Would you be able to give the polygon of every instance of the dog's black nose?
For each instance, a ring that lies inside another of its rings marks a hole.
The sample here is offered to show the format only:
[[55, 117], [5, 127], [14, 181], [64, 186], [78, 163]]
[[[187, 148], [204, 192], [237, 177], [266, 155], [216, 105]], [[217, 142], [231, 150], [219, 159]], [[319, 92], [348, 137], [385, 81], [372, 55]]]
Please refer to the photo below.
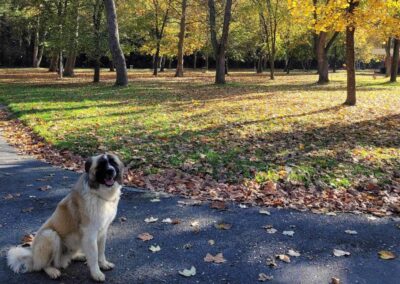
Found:
[[114, 176], [116, 173], [115, 169], [111, 167], [106, 170], [106, 174], [109, 176]]

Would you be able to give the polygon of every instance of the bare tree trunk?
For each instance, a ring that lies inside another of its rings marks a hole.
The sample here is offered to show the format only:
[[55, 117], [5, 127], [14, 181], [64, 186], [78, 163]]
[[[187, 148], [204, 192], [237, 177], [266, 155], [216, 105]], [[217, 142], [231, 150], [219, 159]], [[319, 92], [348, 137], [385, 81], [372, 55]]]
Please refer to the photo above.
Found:
[[391, 37], [389, 37], [385, 47], [385, 51], [386, 55], [385, 60], [385, 73], [386, 77], [390, 77], [391, 75], [391, 64], [392, 66], [390, 50], [391, 50], [391, 44], [392, 40]]
[[113, 61], [115, 64], [117, 73], [115, 85], [120, 86], [124, 86], [128, 85], [128, 79], [126, 63], [124, 55], [119, 42], [119, 35], [117, 17], [116, 13], [116, 9], [114, 0], [104, 0], [107, 18], [109, 44], [111, 53], [112, 53]]
[[160, 72], [164, 72], [165, 70], [165, 63], [166, 59], [165, 55], [161, 57], [160, 66]]
[[32, 64], [33, 68], [38, 68], [39, 66], [38, 62], [39, 50], [39, 27], [37, 26], [35, 31], [34, 38], [33, 55], [33, 62]]
[[183, 77], [184, 50], [184, 42], [186, 27], [186, 16], [187, 0], [182, 0], [181, 11], [180, 28], [178, 46], [178, 52], [177, 59], [178, 59], [175, 77]]
[[170, 58], [168, 64], [168, 69], [172, 69], [172, 64], [173, 58]]
[[96, 83], [100, 82], [100, 62], [99, 58], [95, 58], [94, 63], [94, 73], [93, 82]]
[[193, 69], [195, 70], [197, 66], [197, 53], [195, 50], [194, 54]]
[[225, 61], [225, 75], [228, 75], [229, 69], [228, 71], [229, 67], [228, 69], [229, 65], [228, 67], [228, 60], [229, 60], [226, 56]]
[[352, 106], [356, 104], [356, 89], [355, 66], [355, 62], [354, 39], [354, 35], [355, 31], [354, 27], [349, 26], [347, 27], [346, 28], [346, 50], [347, 84], [347, 98], [344, 104]]
[[75, 76], [74, 70], [76, 59], [76, 54], [75, 50], [71, 51], [70, 51], [67, 57], [67, 58], [64, 71], [63, 74], [66, 77], [71, 77]]
[[326, 36], [326, 32], [321, 32], [318, 37], [317, 52], [318, 72], [319, 76], [318, 83], [320, 84], [324, 84], [329, 82], [329, 78], [328, 71], [329, 73], [328, 64], [328, 59], [327, 55], [325, 51]]
[[156, 53], [154, 57], [153, 71], [153, 75], [156, 76], [158, 75], [159, 57], [160, 49], [160, 44], [161, 43], [157, 42]]
[[63, 79], [63, 53], [64, 52], [60, 51], [59, 56], [59, 65], [58, 74], [60, 79]]
[[256, 73], [259, 74], [263, 73], [263, 59], [261, 55], [259, 55], [257, 61]]
[[110, 60], [109, 65], [109, 71], [111, 72], [115, 72], [114, 64], [112, 60]]
[[206, 55], [206, 59], [205, 66], [207, 72], [209, 68], [209, 55], [207, 51]]
[[48, 71], [51, 72], [55, 72], [59, 69], [57, 67], [58, 63], [59, 55], [56, 53], [55, 52], [51, 58], [49, 69]]
[[399, 49], [400, 41], [398, 38], [394, 38], [393, 42], [394, 42], [393, 52], [393, 56], [391, 70], [390, 82], [395, 82], [397, 81], [397, 77], [399, 66]]
[[219, 43], [217, 38], [216, 19], [216, 13], [215, 4], [214, 0], [208, 0], [209, 14], [209, 20], [212, 44], [216, 60], [216, 71], [215, 84], [225, 84], [225, 54], [228, 41], [229, 29], [230, 22], [231, 16], [232, 0], [226, 0], [224, 15], [222, 33]]

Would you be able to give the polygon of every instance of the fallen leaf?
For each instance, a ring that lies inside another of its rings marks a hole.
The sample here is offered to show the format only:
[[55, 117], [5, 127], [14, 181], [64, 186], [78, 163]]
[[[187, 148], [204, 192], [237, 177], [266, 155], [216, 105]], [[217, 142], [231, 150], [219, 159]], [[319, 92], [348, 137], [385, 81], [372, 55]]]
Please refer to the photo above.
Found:
[[214, 227], [221, 230], [227, 230], [231, 229], [232, 225], [227, 223], [217, 223], [219, 224], [215, 224]]
[[39, 188], [39, 190], [44, 192], [50, 190], [52, 187], [49, 185], [45, 185], [47, 186], [43, 186]]
[[15, 197], [11, 194], [9, 193], [3, 197], [3, 199], [8, 200], [12, 199]]
[[152, 239], [153, 239], [153, 235], [150, 234], [150, 233], [144, 232], [146, 233], [139, 234], [137, 238], [143, 241], [148, 241]]
[[259, 214], [267, 215], [271, 215], [271, 213], [269, 211], [265, 210], [261, 209], [263, 210], [259, 210]]
[[159, 252], [161, 250], [160, 246], [156, 245], [158, 246], [154, 246], [152, 244], [149, 248], [150, 251], [154, 253], [157, 252]]
[[288, 255], [282, 254], [278, 254], [280, 255], [276, 255], [276, 258], [284, 262], [289, 263], [290, 263], [290, 257]]
[[193, 265], [190, 269], [184, 269], [183, 271], [179, 271], [179, 274], [186, 277], [191, 277], [196, 275], [196, 269]]
[[273, 267], [277, 267], [277, 265], [274, 259], [270, 258], [267, 258], [266, 263], [266, 265], [275, 268]]
[[295, 232], [293, 231], [283, 231], [282, 234], [288, 236], [292, 237], [293, 236]]
[[377, 220], [378, 218], [374, 216], [368, 216], [367, 219], [370, 220]]
[[191, 227], [199, 227], [200, 225], [199, 221], [195, 220], [197, 221], [192, 221], [190, 224]]
[[239, 207], [243, 209], [248, 208], [248, 206], [244, 204], [239, 204]]
[[378, 252], [379, 258], [386, 260], [388, 260], [395, 259], [396, 257], [396, 256], [393, 252], [385, 250], [383, 250]]
[[215, 245], [215, 241], [211, 239], [208, 241], [208, 244], [212, 246]]
[[32, 212], [32, 210], [35, 208], [33, 207], [30, 207], [22, 209], [22, 211], [23, 213]]
[[353, 230], [345, 230], [345, 233], [348, 234], [354, 235], [358, 234], [357, 231]]
[[345, 256], [349, 256], [350, 254], [350, 252], [345, 251], [337, 249], [334, 249], [333, 251], [333, 255], [337, 257]]
[[123, 216], [121, 217], [120, 218], [120, 222], [124, 222], [127, 221], [127, 218]]
[[171, 218], [167, 218], [165, 219], [164, 219], [160, 222], [164, 223], [168, 223], [171, 224], [172, 223], [172, 219]]
[[266, 230], [268, 234], [275, 234], [278, 230], [274, 228], [271, 228]]
[[222, 263], [226, 262], [226, 258], [225, 260], [222, 253], [218, 253], [218, 254], [214, 256], [209, 253], [208, 252], [205, 258], [204, 256], [204, 261], [207, 262], [221, 263]]
[[151, 217], [145, 219], [144, 221], [147, 223], [153, 223], [159, 220], [157, 219], [159, 218], [155, 218], [151, 216]]
[[336, 277], [332, 277], [331, 282], [331, 284], [340, 284], [340, 279]]
[[297, 251], [291, 249], [288, 251], [288, 255], [291, 256], [295, 257], [299, 257], [301, 254]]
[[194, 246], [190, 243], [186, 243], [188, 244], [183, 245], [183, 248], [186, 249], [190, 249]]
[[259, 273], [258, 277], [258, 281], [263, 282], [268, 281], [273, 279], [273, 276], [267, 275], [264, 273]]
[[151, 199], [150, 202], [156, 203], [154, 202], [158, 202], [162, 201], [158, 198], [153, 198], [155, 199]]
[[210, 207], [214, 209], [222, 210], [226, 210], [227, 208], [227, 206], [225, 202], [224, 201], [214, 200], [213, 202], [212, 200]]
[[328, 212], [324, 215], [331, 216], [335, 216], [338, 215], [334, 212]]

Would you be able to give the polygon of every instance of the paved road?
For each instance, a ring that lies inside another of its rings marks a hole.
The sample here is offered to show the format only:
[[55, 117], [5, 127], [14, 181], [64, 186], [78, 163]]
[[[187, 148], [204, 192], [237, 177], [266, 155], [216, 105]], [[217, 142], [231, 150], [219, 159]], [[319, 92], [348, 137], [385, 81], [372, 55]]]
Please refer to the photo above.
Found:
[[[392, 219], [369, 220], [366, 215], [339, 214], [335, 216], [324, 216], [287, 210], [269, 209], [271, 216], [259, 214], [260, 208], [241, 208], [236, 204], [231, 204], [226, 212], [212, 209], [207, 204], [199, 206], [184, 205], [177, 203], [184, 200], [177, 197], [160, 196], [160, 202], [151, 202], [155, 197], [154, 193], [139, 192], [125, 187], [117, 217], [110, 229], [107, 253], [109, 260], [116, 263], [116, 269], [106, 273], [107, 283], [257, 283], [259, 272], [275, 277], [270, 283], [330, 283], [332, 277], [340, 278], [342, 283], [400, 283], [400, 259], [385, 261], [377, 258], [377, 252], [382, 249], [391, 250], [400, 256], [400, 231]], [[58, 201], [66, 194], [78, 175], [49, 165], [28, 157], [18, 155], [0, 138], [0, 283], [90, 283], [88, 268], [82, 263], [74, 263], [64, 271], [59, 281], [50, 281], [43, 272], [18, 275], [12, 273], [7, 267], [5, 256], [9, 246], [19, 243], [24, 234], [34, 232], [53, 211]], [[278, 262], [276, 269], [266, 266], [266, 259], [277, 254], [286, 253], [290, 248], [301, 252], [301, 257], [291, 257], [291, 263]], [[215, 254], [221, 252], [227, 261], [222, 264], [205, 263], [203, 259], [207, 253]], [[196, 266], [197, 274], [190, 278], [181, 277], [177, 271]], [[352, 252], [350, 257], [335, 257], [331, 254], [334, 248]], [[153, 240], [146, 242], [137, 239], [138, 234], [148, 232], [155, 236]], [[219, 222], [232, 224], [231, 230], [218, 230], [213, 226]], [[179, 219], [182, 223], [175, 225], [160, 222], [164, 218]], [[262, 226], [270, 224], [279, 231], [269, 235]], [[154, 254], [148, 250], [150, 245], [159, 245], [162, 250]], [[159, 219], [156, 223], [147, 224], [144, 219], [151, 216]], [[343, 232], [348, 229], [356, 230], [359, 235], [350, 235]], [[295, 232], [293, 237], [281, 234], [285, 230], [291, 230]], [[52, 188], [42, 193], [38, 188], [48, 185]], [[190, 225], [197, 220], [199, 230]], [[3, 198], [9, 194], [14, 195], [12, 199]], [[208, 240], [214, 240], [215, 244], [211, 246]], [[33, 209], [24, 213], [22, 209]]]

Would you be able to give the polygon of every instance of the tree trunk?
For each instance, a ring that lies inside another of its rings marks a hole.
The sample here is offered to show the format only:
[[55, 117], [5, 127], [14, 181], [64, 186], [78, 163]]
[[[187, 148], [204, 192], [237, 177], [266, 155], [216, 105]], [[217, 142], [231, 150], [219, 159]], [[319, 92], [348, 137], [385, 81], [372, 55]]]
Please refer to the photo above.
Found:
[[124, 86], [128, 85], [128, 79], [126, 63], [124, 55], [119, 42], [119, 35], [117, 17], [116, 13], [116, 9], [114, 0], [104, 0], [105, 7], [106, 11], [108, 31], [109, 44], [110, 50], [112, 54], [113, 61], [115, 64], [117, 73], [115, 85], [120, 86]]
[[71, 77], [75, 76], [74, 70], [76, 59], [76, 55], [75, 51], [70, 51], [67, 58], [64, 71], [63, 74], [66, 77]]
[[63, 70], [64, 72], [63, 68], [64, 70], [63, 65], [63, 53], [64, 52], [60, 51], [59, 56], [59, 63], [58, 74], [60, 79], [63, 79]]
[[161, 57], [160, 66], [160, 72], [164, 72], [165, 70], [165, 65], [166, 57], [164, 56]]
[[168, 69], [172, 69], [172, 63], [173, 59], [171, 58], [170, 57], [168, 64]]
[[33, 56], [33, 60], [32, 64], [33, 68], [38, 68], [39, 66], [38, 62], [39, 50], [39, 27], [36, 27], [36, 29], [34, 37]]
[[332, 69], [333, 67], [333, 73], [336, 73], [337, 57], [337, 48], [335, 45], [334, 50], [333, 64]]
[[398, 66], [399, 60], [399, 50], [400, 40], [396, 38], [395, 37], [393, 41], [394, 43], [393, 52], [393, 56], [391, 70], [390, 82], [395, 82], [397, 81], [397, 77], [399, 65]]
[[225, 54], [223, 53], [221, 54], [217, 54], [216, 59], [216, 72], [215, 83], [218, 84], [225, 84]]
[[58, 63], [59, 55], [55, 53], [51, 58], [49, 69], [48, 71], [51, 72], [56, 72], [58, 70], [57, 67]]
[[100, 80], [100, 62], [99, 58], [95, 58], [94, 63], [94, 74], [93, 81], [94, 83], [98, 83]]
[[390, 77], [391, 75], [391, 64], [392, 66], [390, 50], [391, 50], [391, 41], [392, 41], [391, 37], [389, 37], [385, 47], [385, 51], [386, 55], [385, 60], [385, 73], [386, 77]]
[[206, 55], [206, 59], [205, 66], [207, 72], [209, 68], [209, 56], [207, 51]]
[[160, 49], [160, 44], [158, 41], [157, 44], [156, 53], [154, 57], [153, 71], [153, 75], [156, 76], [158, 75], [159, 57]]
[[109, 63], [109, 70], [110, 72], [114, 72], [115, 71], [114, 64], [112, 60], [110, 60]]
[[270, 55], [269, 59], [270, 67], [270, 79], [273, 80], [275, 79], [275, 73], [274, 75], [275, 70], [274, 61], [275, 56], [271, 55]]
[[317, 54], [318, 70], [319, 78], [318, 83], [320, 84], [324, 84], [329, 82], [329, 78], [328, 71], [329, 73], [328, 64], [328, 57], [326, 51], [325, 53], [326, 33], [324, 32], [320, 32], [318, 39], [317, 50]]
[[197, 66], [197, 52], [194, 52], [194, 55], [193, 68], [195, 70]]
[[175, 77], [183, 77], [183, 59], [185, 39], [186, 29], [186, 16], [187, 0], [182, 0], [181, 13], [181, 21], [179, 26], [179, 30], [178, 51], [178, 65], [176, 66], [176, 70]]
[[346, 29], [346, 51], [347, 85], [347, 98], [344, 104], [347, 105], [354, 106], [356, 103], [356, 89], [355, 66], [355, 62], [354, 39], [354, 35], [355, 31], [354, 27], [348, 26]]
[[41, 62], [43, 57], [44, 49], [44, 44], [43, 44], [39, 46], [39, 50], [37, 60], [37, 67], [40, 67]]
[[225, 84], [225, 54], [228, 41], [229, 28], [231, 17], [232, 0], [226, 0], [224, 15], [222, 30], [222, 34], [219, 42], [217, 38], [216, 16], [215, 0], [208, 0], [209, 14], [209, 21], [211, 36], [211, 40], [216, 60], [216, 69], [215, 84]]
[[228, 70], [229, 72], [228, 67], [228, 58], [225, 58], [225, 75], [228, 75]]
[[256, 73], [259, 74], [263, 73], [263, 59], [261, 55], [260, 55], [257, 60], [256, 69]]

